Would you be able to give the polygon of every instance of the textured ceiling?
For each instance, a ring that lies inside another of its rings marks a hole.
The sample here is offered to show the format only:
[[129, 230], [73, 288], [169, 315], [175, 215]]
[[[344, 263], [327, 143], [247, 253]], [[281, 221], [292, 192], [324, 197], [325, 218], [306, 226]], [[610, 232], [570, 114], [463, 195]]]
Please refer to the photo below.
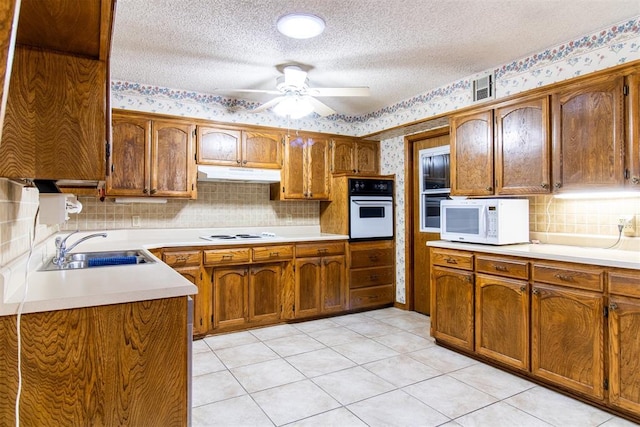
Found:
[[[360, 115], [372, 112], [427, 91], [608, 27], [640, 14], [640, 0], [252, 0], [117, 0], [111, 62], [112, 79], [207, 93], [215, 93], [262, 102], [269, 100], [274, 95], [230, 93], [223, 89], [272, 89], [283, 65], [295, 63], [308, 70], [310, 87], [370, 86], [372, 95], [367, 98], [322, 98], [324, 102], [343, 115]], [[294, 11], [318, 14], [326, 21], [326, 31], [318, 38], [303, 40], [288, 39], [275, 29], [277, 17]]]

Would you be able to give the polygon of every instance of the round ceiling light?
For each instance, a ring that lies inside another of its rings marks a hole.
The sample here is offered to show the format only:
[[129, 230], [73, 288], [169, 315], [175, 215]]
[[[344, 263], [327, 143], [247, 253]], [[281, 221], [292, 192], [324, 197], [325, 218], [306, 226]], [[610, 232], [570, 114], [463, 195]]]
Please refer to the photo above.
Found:
[[280, 32], [286, 36], [298, 39], [305, 39], [315, 37], [319, 35], [324, 31], [325, 23], [320, 17], [310, 14], [296, 13], [292, 13], [279, 18], [277, 22], [277, 27]]

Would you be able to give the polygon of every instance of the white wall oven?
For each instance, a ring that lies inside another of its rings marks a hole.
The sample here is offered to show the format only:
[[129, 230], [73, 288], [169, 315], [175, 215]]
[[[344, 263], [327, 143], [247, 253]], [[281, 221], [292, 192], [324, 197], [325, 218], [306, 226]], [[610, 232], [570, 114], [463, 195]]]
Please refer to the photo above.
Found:
[[348, 182], [349, 196], [349, 235], [351, 240], [369, 240], [394, 239], [393, 180], [389, 179], [371, 179], [349, 178]]
[[419, 150], [420, 209], [420, 232], [440, 233], [440, 201], [449, 199], [450, 189], [450, 146], [442, 146], [433, 148]]

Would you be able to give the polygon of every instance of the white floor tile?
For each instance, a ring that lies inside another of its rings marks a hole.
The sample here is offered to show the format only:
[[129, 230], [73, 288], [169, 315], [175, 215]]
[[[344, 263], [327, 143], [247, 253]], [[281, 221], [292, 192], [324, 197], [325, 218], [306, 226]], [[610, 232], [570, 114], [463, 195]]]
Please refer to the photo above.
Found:
[[192, 374], [194, 377], [208, 373], [221, 371], [226, 369], [226, 367], [210, 349], [206, 352], [194, 353], [192, 356]]
[[288, 427], [366, 427], [366, 424], [348, 410], [344, 408], [339, 408], [286, 425]]
[[333, 349], [358, 364], [362, 364], [382, 359], [399, 355], [399, 353], [379, 343], [367, 338], [360, 338], [341, 345], [334, 346]]
[[258, 343], [248, 344], [214, 351], [219, 359], [230, 369], [236, 367], [257, 363], [269, 360], [277, 359], [279, 356], [264, 344], [260, 342], [256, 342]]
[[497, 401], [497, 399], [472, 387], [465, 384], [453, 378], [444, 375], [405, 387], [403, 390], [415, 397], [421, 401], [452, 419], [461, 416], [493, 403]]
[[231, 369], [231, 372], [244, 388], [250, 393], [306, 379], [303, 375], [283, 359], [278, 359], [249, 365]]
[[258, 342], [258, 339], [253, 335], [247, 331], [223, 334], [207, 337], [202, 340], [213, 350], [215, 350]]
[[354, 413], [369, 426], [374, 427], [381, 426], [379, 427], [396, 426], [400, 427], [411, 426], [437, 426], [448, 421], [447, 417], [415, 398], [400, 390], [390, 392], [347, 406]]
[[210, 352], [211, 350], [210, 348], [203, 339], [198, 339], [200, 340], [194, 340], [192, 344], [192, 353], [195, 354], [203, 352]]
[[461, 381], [495, 397], [501, 400], [522, 392], [535, 386], [535, 384], [514, 375], [490, 366], [480, 363], [449, 373], [449, 375]]
[[334, 372], [355, 366], [355, 363], [340, 354], [329, 348], [322, 349], [289, 357], [286, 360], [307, 377], [310, 378]]
[[321, 376], [314, 378], [313, 381], [334, 398], [344, 405], [359, 401], [380, 394], [393, 390], [395, 386], [372, 373], [361, 367], [357, 366], [352, 368]]
[[439, 346], [432, 346], [425, 349], [410, 353], [407, 354], [415, 359], [432, 367], [444, 373], [451, 372], [457, 370], [479, 363], [475, 360], [468, 357]]
[[340, 326], [340, 325], [334, 322], [330, 319], [318, 319], [320, 320], [315, 320], [304, 322], [294, 324], [293, 326], [302, 332], [309, 333], [327, 329], [334, 328]]
[[245, 426], [260, 427], [275, 426], [249, 395], [238, 397], [197, 407], [192, 410], [192, 427], [234, 427]]
[[493, 427], [511, 427], [515, 426], [522, 427], [551, 427], [551, 425], [508, 404], [502, 402], [498, 402], [486, 407], [485, 407], [456, 419], [455, 421], [464, 427], [483, 427], [489, 425]]
[[375, 337], [374, 340], [401, 353], [406, 353], [416, 351], [436, 345], [435, 343], [426, 339], [405, 331], [400, 331], [391, 334]]
[[346, 325], [345, 327], [366, 337], [370, 338], [377, 337], [384, 335], [392, 334], [401, 332], [401, 330], [380, 321], [370, 319], [366, 319], [366, 321], [361, 322], [357, 322]]
[[244, 389], [233, 376], [230, 372], [225, 370], [218, 372], [203, 375], [192, 378], [192, 406], [195, 407], [235, 397], [246, 394]]
[[250, 333], [260, 340], [262, 341], [269, 340], [298, 334], [301, 332], [292, 325], [288, 324], [279, 325], [250, 330]]
[[280, 425], [289, 423], [340, 407], [340, 404], [316, 385], [309, 380], [306, 380], [258, 392], [252, 395], [255, 401], [276, 425]]
[[381, 321], [392, 326], [400, 329], [405, 330], [413, 329], [420, 326], [428, 327], [428, 317], [420, 315], [420, 317], [404, 315], [400, 315], [396, 316], [393, 316], [381, 319]]
[[307, 352], [320, 349], [325, 347], [325, 345], [305, 334], [299, 334], [301, 335], [296, 335], [269, 340], [263, 342], [282, 357], [285, 357]]
[[441, 375], [442, 373], [433, 368], [405, 355], [393, 357], [373, 362], [363, 365], [364, 368], [398, 387], [402, 387], [429, 379]]
[[363, 336], [345, 327], [336, 327], [338, 328], [333, 328], [321, 330], [309, 333], [308, 335], [321, 342], [327, 346], [333, 346], [342, 344], [350, 342], [355, 339], [363, 338]]

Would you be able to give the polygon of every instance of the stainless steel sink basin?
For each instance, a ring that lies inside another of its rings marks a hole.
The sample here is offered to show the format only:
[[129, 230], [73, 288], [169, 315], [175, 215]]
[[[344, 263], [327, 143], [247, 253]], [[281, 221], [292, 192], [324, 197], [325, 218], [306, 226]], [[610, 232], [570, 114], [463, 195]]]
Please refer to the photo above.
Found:
[[125, 250], [121, 251], [91, 252], [74, 253], [70, 253], [65, 256], [64, 261], [61, 265], [54, 264], [52, 258], [38, 270], [42, 271], [50, 271], [79, 269], [105, 267], [121, 265], [128, 265], [154, 263], [155, 261], [141, 250]]

